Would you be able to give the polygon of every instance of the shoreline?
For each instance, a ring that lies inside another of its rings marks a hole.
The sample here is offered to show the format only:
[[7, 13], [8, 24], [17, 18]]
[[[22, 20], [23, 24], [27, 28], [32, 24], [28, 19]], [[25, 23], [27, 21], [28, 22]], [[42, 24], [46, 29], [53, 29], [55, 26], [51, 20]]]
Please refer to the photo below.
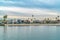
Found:
[[3, 24], [6, 26], [60, 26], [60, 24]]

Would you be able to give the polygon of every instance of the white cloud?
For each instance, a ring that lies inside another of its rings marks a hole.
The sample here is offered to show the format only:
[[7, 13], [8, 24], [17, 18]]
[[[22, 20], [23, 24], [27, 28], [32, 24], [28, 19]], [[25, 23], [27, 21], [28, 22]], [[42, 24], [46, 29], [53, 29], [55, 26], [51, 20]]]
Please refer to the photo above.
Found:
[[38, 2], [42, 3], [40, 2], [50, 5], [55, 5], [57, 1], [58, 0], [35, 0], [35, 2], [40, 3]]
[[[25, 13], [23, 15], [25, 14], [28, 15], [26, 14], [33, 15], [31, 14], [36, 15], [58, 15], [58, 13], [47, 9], [38, 9], [32, 8], [28, 8], [16, 7], [4, 7], [0, 6], [0, 10], [9, 11], [21, 13]], [[11, 13], [6, 13], [9, 14]], [[18, 15], [20, 15], [19, 13]], [[15, 15], [15, 14], [14, 13], [14, 15]]]
[[24, 5], [25, 3], [22, 1], [17, 1], [19, 2], [15, 1], [0, 1], [0, 2], [5, 3], [16, 4], [20, 4]]

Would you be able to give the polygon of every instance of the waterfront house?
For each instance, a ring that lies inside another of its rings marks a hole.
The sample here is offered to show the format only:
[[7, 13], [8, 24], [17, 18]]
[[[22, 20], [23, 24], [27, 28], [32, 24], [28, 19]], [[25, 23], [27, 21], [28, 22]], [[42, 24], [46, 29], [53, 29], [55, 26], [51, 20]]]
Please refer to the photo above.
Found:
[[38, 17], [39, 18], [35, 17], [21, 17], [23, 18], [19, 17], [15, 18], [12, 17], [11, 21], [9, 18], [8, 23], [15, 24], [28, 23], [38, 23], [42, 24], [49, 23], [60, 23], [60, 19], [58, 20], [57, 21], [56, 17], [40, 17], [42, 18]]

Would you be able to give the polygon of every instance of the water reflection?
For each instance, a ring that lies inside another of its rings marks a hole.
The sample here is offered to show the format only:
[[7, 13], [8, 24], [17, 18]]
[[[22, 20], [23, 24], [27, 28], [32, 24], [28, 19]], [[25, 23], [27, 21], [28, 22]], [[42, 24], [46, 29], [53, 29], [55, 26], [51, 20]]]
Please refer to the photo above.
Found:
[[7, 40], [7, 26], [3, 26], [3, 40]]
[[1, 25], [0, 30], [1, 30], [0, 33], [0, 40], [60, 40], [59, 36], [60, 38], [60, 26], [11, 26], [13, 27], [9, 26], [4, 26], [2, 27]]

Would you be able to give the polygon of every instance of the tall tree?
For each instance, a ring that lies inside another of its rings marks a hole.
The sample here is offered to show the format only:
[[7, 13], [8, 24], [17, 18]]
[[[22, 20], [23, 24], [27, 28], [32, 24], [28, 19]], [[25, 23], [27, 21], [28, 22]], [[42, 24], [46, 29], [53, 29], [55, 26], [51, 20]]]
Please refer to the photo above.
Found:
[[59, 16], [58, 17], [57, 15], [56, 20], [59, 20]]
[[6, 24], [7, 24], [7, 15], [4, 15], [3, 18], [3, 23]]
[[7, 15], [4, 15], [3, 18], [5, 22], [7, 18]]

